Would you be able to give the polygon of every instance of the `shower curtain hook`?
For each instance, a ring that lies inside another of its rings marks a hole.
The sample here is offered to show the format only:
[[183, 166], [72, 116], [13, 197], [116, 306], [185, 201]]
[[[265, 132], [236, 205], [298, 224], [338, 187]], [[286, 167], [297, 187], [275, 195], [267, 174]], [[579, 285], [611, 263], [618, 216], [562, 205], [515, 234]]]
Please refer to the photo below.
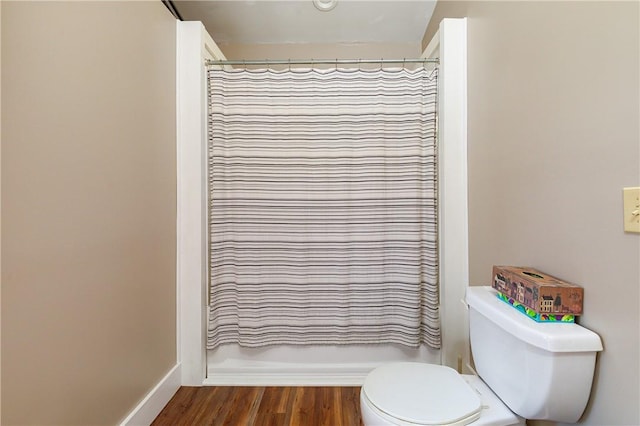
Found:
[[338, 71], [338, 58], [336, 58], [335, 66], [335, 70]]
[[407, 57], [403, 58], [403, 69], [407, 68], [406, 67], [406, 58]]
[[383, 58], [381, 58], [380, 61], [380, 70], [382, 70], [383, 66]]
[[288, 62], [288, 70], [290, 73], [291, 69], [291, 60], [289, 57]]
[[361, 71], [361, 63], [362, 59], [358, 59], [358, 71]]
[[243, 65], [243, 68], [246, 72], [246, 60], [243, 59], [242, 61]]

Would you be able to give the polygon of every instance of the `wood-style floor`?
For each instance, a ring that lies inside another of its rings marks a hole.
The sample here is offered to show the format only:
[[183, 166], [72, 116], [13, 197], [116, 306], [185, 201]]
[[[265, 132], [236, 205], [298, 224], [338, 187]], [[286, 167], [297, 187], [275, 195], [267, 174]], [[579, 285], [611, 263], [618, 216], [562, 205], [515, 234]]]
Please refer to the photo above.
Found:
[[154, 421], [151, 426], [169, 425], [173, 426], [182, 425], [277, 426], [362, 426], [360, 411], [359, 394], [361, 390], [357, 387], [181, 387]]

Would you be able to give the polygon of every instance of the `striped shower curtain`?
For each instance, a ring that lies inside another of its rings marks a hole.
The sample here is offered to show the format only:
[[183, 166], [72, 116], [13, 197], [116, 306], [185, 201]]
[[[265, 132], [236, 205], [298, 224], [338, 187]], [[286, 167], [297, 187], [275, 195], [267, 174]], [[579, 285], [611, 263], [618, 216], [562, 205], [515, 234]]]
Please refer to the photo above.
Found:
[[436, 153], [436, 70], [393, 69], [369, 70], [348, 69], [313, 70], [209, 70], [209, 144], [208, 148], [210, 285], [207, 348], [212, 349], [228, 342], [243, 346], [341, 344], [398, 344], [415, 347], [423, 343], [439, 349]]

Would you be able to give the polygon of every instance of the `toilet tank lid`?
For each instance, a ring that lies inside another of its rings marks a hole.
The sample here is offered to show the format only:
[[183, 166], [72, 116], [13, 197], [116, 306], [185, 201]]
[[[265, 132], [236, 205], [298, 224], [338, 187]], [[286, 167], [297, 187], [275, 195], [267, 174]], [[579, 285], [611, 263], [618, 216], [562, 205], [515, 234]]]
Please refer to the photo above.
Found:
[[530, 319], [498, 298], [495, 290], [488, 286], [467, 287], [466, 301], [470, 308], [474, 309], [507, 332], [532, 345], [550, 352], [590, 352], [601, 351], [603, 347], [600, 337], [595, 333], [575, 323], [539, 323]]

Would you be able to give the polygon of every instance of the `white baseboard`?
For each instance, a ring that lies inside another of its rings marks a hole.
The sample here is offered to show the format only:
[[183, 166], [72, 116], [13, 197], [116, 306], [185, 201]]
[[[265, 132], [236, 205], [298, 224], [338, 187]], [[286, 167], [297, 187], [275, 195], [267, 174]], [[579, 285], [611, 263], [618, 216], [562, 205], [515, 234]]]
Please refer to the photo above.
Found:
[[376, 363], [316, 364], [293, 364], [270, 362], [251, 362], [225, 361], [225, 362], [209, 365], [207, 377], [202, 384], [206, 386], [360, 386], [369, 372], [380, 364]]
[[149, 426], [177, 391], [181, 384], [181, 364], [176, 364], [143, 399], [120, 424], [120, 426]]

